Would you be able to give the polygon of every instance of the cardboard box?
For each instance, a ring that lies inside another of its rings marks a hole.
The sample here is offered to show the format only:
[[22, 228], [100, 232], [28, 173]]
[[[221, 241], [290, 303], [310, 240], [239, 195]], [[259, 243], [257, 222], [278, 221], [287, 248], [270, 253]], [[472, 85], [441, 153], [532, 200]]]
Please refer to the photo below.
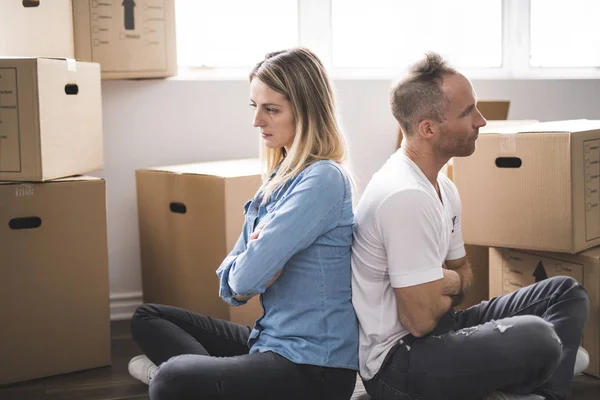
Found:
[[[484, 133], [489, 132], [493, 133], [496, 129], [508, 127], [512, 127], [532, 124], [540, 121], [534, 120], [488, 120], [486, 126], [480, 129], [480, 133]], [[445, 174], [452, 180], [454, 175], [454, 168], [453, 166], [454, 162], [454, 158], [452, 158], [443, 166], [441, 171]]]
[[490, 261], [490, 297], [508, 293], [546, 278], [560, 275], [569, 276], [577, 280], [587, 290], [589, 298], [589, 312], [587, 324], [584, 329], [582, 346], [587, 350], [590, 356], [590, 365], [585, 372], [600, 378], [600, 338], [599, 334], [600, 322], [600, 248], [597, 247], [576, 255], [561, 253], [546, 253], [508, 249], [491, 248], [489, 253]]
[[2, 1], [0, 32], [0, 57], [43, 57], [74, 58], [73, 24], [71, 6], [71, 0], [8, 0]]
[[173, 76], [177, 71], [175, 20], [174, 0], [133, 1], [129, 0], [108, 2], [96, 0], [75, 0], [73, 6], [75, 50], [76, 59], [101, 63], [102, 79], [143, 78], [153, 78]]
[[486, 101], [482, 100], [477, 102], [477, 107], [478, 109], [486, 120], [507, 120], [510, 106], [510, 101], [502, 100], [493, 100]]
[[3, 323], [0, 332], [0, 385], [102, 366], [111, 365], [109, 285], [105, 192], [105, 181], [97, 178], [78, 177], [42, 183], [28, 184], [0, 182], [0, 304], [0, 319]]
[[470, 245], [466, 244], [465, 247], [468, 259], [471, 265], [473, 276], [473, 280], [471, 288], [465, 297], [462, 303], [454, 308], [458, 310], [465, 309], [489, 299], [489, 248], [487, 247]]
[[261, 185], [260, 164], [258, 159], [241, 159], [136, 170], [143, 292], [144, 302], [172, 305], [203, 314], [251, 326], [263, 311], [257, 295], [248, 304], [238, 307], [230, 307], [219, 296], [219, 282], [215, 271], [234, 246], [241, 232], [244, 221], [243, 205], [253, 197]]
[[[466, 254], [470, 263], [473, 275], [473, 280], [471, 288], [465, 297], [462, 303], [454, 308], [458, 310], [466, 309], [483, 301], [489, 299], [489, 248], [487, 247], [465, 244]], [[453, 165], [451, 160], [443, 166], [441, 172], [445, 174], [452, 180], [453, 178]]]
[[98, 64], [43, 58], [0, 58], [0, 180], [21, 181], [42, 181], [79, 174], [83, 174], [103, 168], [102, 112], [100, 71]]
[[581, 120], [540, 123], [502, 128], [493, 133], [480, 134], [474, 154], [468, 157], [454, 159], [454, 181], [461, 196], [463, 211], [462, 229], [465, 243], [487, 246], [546, 251], [575, 253], [600, 245], [600, 121]]

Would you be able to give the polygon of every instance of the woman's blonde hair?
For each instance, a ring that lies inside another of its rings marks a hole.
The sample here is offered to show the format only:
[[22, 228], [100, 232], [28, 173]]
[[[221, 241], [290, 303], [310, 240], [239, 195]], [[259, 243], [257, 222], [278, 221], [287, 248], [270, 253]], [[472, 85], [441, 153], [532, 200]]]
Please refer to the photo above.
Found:
[[267, 54], [265, 58], [254, 67], [249, 76], [251, 82], [256, 77], [273, 90], [284, 95], [291, 102], [296, 128], [296, 134], [287, 154], [285, 148], [269, 148], [262, 142], [260, 156], [264, 169], [263, 178], [265, 182], [273, 172], [279, 166], [275, 175], [262, 187], [263, 203], [266, 203], [273, 193], [284, 185], [286, 181], [295, 176], [312, 163], [319, 160], [331, 160], [340, 164], [354, 188], [354, 184], [348, 163], [348, 150], [346, 141], [338, 124], [333, 92], [324, 67], [316, 55], [306, 48], [294, 48]]

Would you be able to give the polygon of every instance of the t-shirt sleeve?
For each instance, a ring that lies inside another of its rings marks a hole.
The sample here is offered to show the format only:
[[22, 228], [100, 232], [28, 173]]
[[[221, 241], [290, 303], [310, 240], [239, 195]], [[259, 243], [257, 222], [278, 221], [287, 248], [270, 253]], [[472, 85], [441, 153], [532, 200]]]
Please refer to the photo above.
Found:
[[440, 254], [439, 236], [442, 228], [440, 215], [433, 198], [427, 193], [418, 189], [411, 189], [395, 193], [386, 198], [379, 207], [377, 214], [377, 220], [387, 256], [388, 270], [392, 287], [397, 288], [412, 286], [434, 281], [443, 278], [442, 268], [443, 258]]

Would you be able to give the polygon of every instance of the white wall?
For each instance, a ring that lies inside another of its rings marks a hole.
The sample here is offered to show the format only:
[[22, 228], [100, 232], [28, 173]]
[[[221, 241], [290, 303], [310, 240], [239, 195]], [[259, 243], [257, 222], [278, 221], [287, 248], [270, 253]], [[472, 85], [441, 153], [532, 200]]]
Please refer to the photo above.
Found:
[[[107, 182], [108, 236], [111, 294], [111, 315], [113, 319], [126, 318], [141, 301], [141, 280], [135, 180], [135, 170], [143, 167], [233, 158], [257, 157], [259, 137], [252, 125], [252, 112], [248, 104], [248, 83], [244, 80], [217, 81], [153, 80], [135, 81], [104, 81], [102, 85], [105, 145], [105, 170], [94, 175], [104, 177]], [[361, 193], [369, 178], [395, 149], [397, 137], [397, 125], [389, 112], [388, 99], [389, 80], [340, 80], [335, 82], [342, 123], [351, 143], [351, 154]], [[511, 101], [509, 119], [532, 119], [545, 120], [579, 118], [600, 119], [600, 80], [483, 80], [472, 82], [481, 100], [507, 99]]]

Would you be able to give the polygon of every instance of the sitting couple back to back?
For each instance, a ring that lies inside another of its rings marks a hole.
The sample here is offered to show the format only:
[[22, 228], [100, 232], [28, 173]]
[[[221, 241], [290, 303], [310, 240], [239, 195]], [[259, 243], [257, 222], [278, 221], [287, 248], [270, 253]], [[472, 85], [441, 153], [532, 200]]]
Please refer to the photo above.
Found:
[[254, 111], [253, 124], [259, 131], [265, 183], [244, 206], [245, 221], [238, 241], [216, 271], [221, 283], [217, 293], [230, 305], [239, 306], [258, 295], [264, 312], [251, 328], [167, 305], [145, 304], [137, 309], [131, 321], [132, 336], [145, 354], [132, 359], [128, 369], [133, 376], [149, 384], [150, 399], [351, 399], [358, 375], [372, 399], [423, 400], [515, 399], [524, 398], [566, 399], [570, 393], [579, 346], [588, 311], [588, 297], [582, 286], [569, 277], [552, 278], [459, 311], [454, 310], [468, 291], [473, 278], [461, 234], [461, 201], [455, 185], [439, 170], [453, 157], [467, 157], [475, 151], [478, 132], [487, 122], [477, 108], [477, 96], [470, 81], [435, 53], [426, 54], [390, 92], [391, 109], [403, 132], [403, 144], [372, 177], [354, 209], [354, 182], [348, 163], [346, 140], [339, 125], [332, 86], [321, 60], [307, 48], [294, 48], [269, 54], [250, 71], [250, 105]]

